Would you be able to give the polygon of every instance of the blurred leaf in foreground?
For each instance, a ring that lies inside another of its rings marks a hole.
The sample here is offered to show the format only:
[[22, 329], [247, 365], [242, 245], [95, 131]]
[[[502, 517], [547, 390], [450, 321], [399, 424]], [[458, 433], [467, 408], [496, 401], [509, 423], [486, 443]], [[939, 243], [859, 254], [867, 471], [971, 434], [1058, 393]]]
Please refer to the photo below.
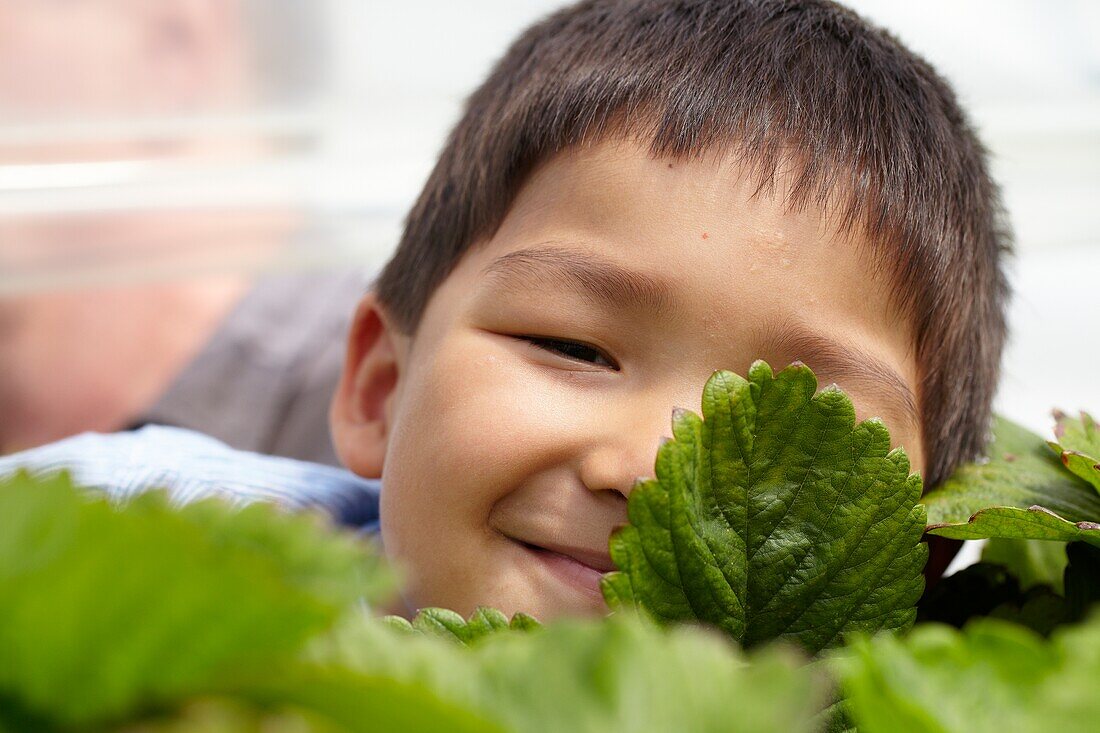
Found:
[[116, 729], [113, 733], [345, 733], [345, 729], [336, 726], [305, 711], [291, 710], [267, 710], [232, 700], [213, 698], [196, 700], [187, 704], [180, 710], [171, 715], [152, 718]]
[[272, 666], [296, 653], [306, 638], [325, 629], [360, 597], [377, 598], [388, 586], [380, 562], [363, 543], [324, 526], [317, 517], [286, 514], [270, 506], [256, 505], [236, 511], [214, 499], [174, 510], [159, 491], [143, 495], [121, 509], [99, 497], [76, 490], [65, 473], [44, 479], [18, 474], [0, 482], [0, 660], [0, 721], [38, 721], [40, 730], [55, 725], [83, 725], [127, 717], [138, 709], [162, 706], [198, 691], [217, 688], [218, 680], [237, 669]]
[[962, 632], [934, 624], [917, 626], [905, 639], [884, 635], [871, 639], [859, 639], [840, 656], [837, 663], [852, 714], [861, 733], [971, 733], [1038, 732], [1080, 733], [1095, 731], [1100, 714], [1100, 696], [1095, 695], [1095, 682], [1100, 674], [1100, 618], [1094, 617], [1087, 625], [1057, 629], [1049, 642], [1026, 628], [988, 618], [972, 622]]
[[433, 694], [438, 702], [465, 709], [505, 731], [547, 733], [559, 731], [602, 733], [611, 730], [661, 733], [672, 730], [724, 733], [732, 728], [742, 733], [813, 730], [815, 713], [825, 701], [823, 679], [790, 650], [772, 648], [744, 657], [729, 641], [712, 630], [688, 628], [661, 630], [643, 619], [630, 615], [590, 621], [562, 621], [524, 633], [492, 633], [469, 647], [435, 635], [409, 634], [377, 620], [353, 618], [333, 635], [312, 645], [311, 658], [330, 667], [350, 669], [369, 679], [388, 679]]

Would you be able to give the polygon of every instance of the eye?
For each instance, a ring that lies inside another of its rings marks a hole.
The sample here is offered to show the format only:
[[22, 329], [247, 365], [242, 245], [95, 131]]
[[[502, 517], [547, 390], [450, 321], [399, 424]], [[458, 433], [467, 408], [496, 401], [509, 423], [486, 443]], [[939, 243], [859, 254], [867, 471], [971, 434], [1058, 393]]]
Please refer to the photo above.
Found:
[[597, 348], [578, 342], [566, 340], [534, 336], [520, 336], [516, 338], [526, 341], [539, 348], [565, 357], [573, 360], [610, 368], [617, 371], [618, 367], [612, 359]]

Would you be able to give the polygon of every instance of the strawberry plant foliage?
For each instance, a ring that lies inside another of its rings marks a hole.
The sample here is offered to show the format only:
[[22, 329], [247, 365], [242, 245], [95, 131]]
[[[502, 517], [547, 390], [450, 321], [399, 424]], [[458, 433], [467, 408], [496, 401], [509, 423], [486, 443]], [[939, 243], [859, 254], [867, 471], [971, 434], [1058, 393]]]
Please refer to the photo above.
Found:
[[660, 733], [671, 730], [757, 733], [814, 731], [814, 714], [824, 701], [821, 671], [807, 668], [790, 649], [765, 649], [742, 655], [728, 640], [712, 632], [688, 627], [665, 631], [640, 618], [625, 615], [601, 620], [565, 620], [519, 634], [498, 630], [467, 646], [433, 633], [414, 634], [361, 617], [352, 619], [311, 647], [310, 658], [361, 674], [364, 679], [388, 679], [431, 697], [437, 702], [478, 715], [485, 730], [531, 733], [629, 731]]
[[[925, 622], [904, 638], [875, 632], [905, 629], [913, 622], [925, 557], [920, 482], [879, 421], [856, 422], [850, 401], [835, 387], [820, 392], [810, 370], [797, 364], [777, 373], [758, 361], [745, 378], [719, 371], [705, 385], [701, 418], [682, 410], [673, 415], [673, 438], [657, 452], [656, 479], [639, 484], [628, 500], [630, 524], [612, 537], [611, 551], [619, 570], [605, 577], [604, 596], [617, 609], [642, 609], [601, 619], [549, 623], [480, 607], [468, 619], [445, 609], [424, 609], [412, 620], [371, 617], [360, 601], [382, 601], [391, 582], [384, 565], [366, 542], [315, 520], [256, 505], [239, 511], [215, 500], [174, 508], [157, 491], [120, 506], [77, 490], [65, 476], [0, 480], [0, 731], [198, 731], [293, 730], [308, 733], [371, 731], [840, 731], [857, 722], [860, 731], [1092, 730], [1099, 714], [1091, 688], [1100, 668], [1100, 616], [1080, 624], [1100, 601], [1099, 493], [1080, 467], [1096, 456], [1094, 423], [1061, 419], [1053, 451], [1036, 436], [1002, 422], [990, 463], [968, 466], [927, 498], [932, 530], [953, 536], [996, 536], [986, 561], [945, 581], [921, 602], [921, 617], [962, 625], [963, 631]], [[814, 653], [850, 640], [810, 665], [780, 639]], [[847, 698], [831, 706], [825, 671], [833, 672]], [[700, 620], [725, 631], [655, 624]], [[1019, 536], [1070, 542], [1023, 545]]]
[[902, 449], [891, 450], [889, 433], [878, 419], [856, 424], [852, 401], [834, 386], [817, 393], [817, 380], [808, 368], [797, 363], [776, 374], [765, 362], [755, 362], [746, 379], [727, 371], [716, 372], [703, 389], [702, 418], [681, 409], [673, 415], [673, 439], [659, 448], [655, 479], [639, 483], [628, 499], [629, 524], [612, 537], [611, 554], [620, 571], [604, 577], [604, 596], [613, 608], [638, 607], [667, 622], [700, 620], [717, 626], [746, 647], [774, 639], [793, 641], [811, 653], [838, 643], [846, 632], [906, 628], [913, 622], [928, 550], [920, 541], [925, 526], [919, 477], [909, 474], [909, 462]]
[[328, 628], [359, 597], [379, 598], [387, 592], [388, 573], [368, 547], [347, 534], [335, 533], [311, 516], [293, 516], [259, 504], [236, 512], [214, 499], [174, 509], [160, 491], [142, 495], [121, 511], [102, 498], [78, 494], [65, 473], [41, 480], [21, 474], [0, 482], [0, 660], [0, 730], [12, 714], [39, 722], [30, 729], [47, 730], [46, 720], [78, 727], [124, 716], [136, 706], [171, 700], [210, 685], [217, 677], [252, 665], [276, 665], [293, 654], [307, 638]]
[[[1090, 483], [1070, 470], [1061, 446], [1052, 451], [1040, 437], [1004, 419], [996, 421], [988, 462], [965, 465], [940, 487], [925, 497], [930, 532], [955, 539], [1003, 538], [1086, 542], [1100, 546], [1100, 495]], [[1076, 429], [1066, 426], [1062, 438], [1079, 447]], [[1086, 430], [1082, 423], [1080, 433], [1085, 436]]]
[[453, 611], [440, 608], [429, 608], [420, 610], [411, 622], [399, 616], [387, 616], [383, 620], [393, 628], [411, 633], [415, 632], [447, 639], [465, 645], [473, 644], [495, 633], [506, 631], [528, 631], [542, 627], [531, 615], [520, 613], [514, 614], [511, 620], [498, 610], [485, 607], [478, 607], [468, 620]]
[[1025, 591], [1034, 586], [1046, 585], [1059, 594], [1063, 593], [1063, 576], [1067, 563], [1065, 543], [1036, 540], [1009, 540], [1001, 538], [989, 539], [982, 550], [981, 561], [1004, 566], [1018, 579], [1021, 590]]
[[937, 624], [920, 625], [905, 639], [886, 636], [859, 639], [836, 661], [860, 733], [1001, 733], [1006, 730], [1027, 733], [1093, 731], [1100, 716], [1100, 698], [1095, 693], [1095, 681], [1100, 673], [1100, 617], [1093, 617], [1087, 624], [1058, 628], [1049, 642], [1024, 627], [993, 619], [977, 619], [960, 632]]
[[[1047, 636], [1057, 627], [1074, 618], [1066, 598], [1049, 585], [1043, 584], [1023, 588], [1019, 579], [1004, 566], [981, 561], [942, 580], [918, 604], [918, 623], [934, 621], [961, 628], [975, 618], [988, 617], [1005, 619]], [[1072, 577], [1082, 575], [1079, 570], [1066, 574]]]
[[1089, 413], [1081, 412], [1078, 419], [1073, 419], [1060, 412], [1055, 412], [1056, 423], [1055, 428], [1056, 441], [1049, 442], [1050, 447], [1058, 454], [1065, 467], [1100, 491], [1100, 430]]
[[318, 521], [258, 505], [238, 511], [215, 499], [177, 509], [157, 491], [120, 506], [78, 491], [64, 475], [40, 479], [21, 474], [0, 483], [0, 682], [0, 731], [199, 731], [294, 730], [306, 733], [369, 731], [602, 731], [620, 728], [639, 731], [726, 731], [734, 714], [740, 731], [812, 731], [824, 690], [819, 674], [802, 666], [791, 650], [768, 650], [744, 656], [724, 638], [696, 629], [663, 630], [632, 616], [542, 627], [528, 617], [480, 609], [467, 620], [440, 608], [424, 611], [411, 625], [364, 614], [358, 600], [382, 598], [388, 575], [367, 545]]

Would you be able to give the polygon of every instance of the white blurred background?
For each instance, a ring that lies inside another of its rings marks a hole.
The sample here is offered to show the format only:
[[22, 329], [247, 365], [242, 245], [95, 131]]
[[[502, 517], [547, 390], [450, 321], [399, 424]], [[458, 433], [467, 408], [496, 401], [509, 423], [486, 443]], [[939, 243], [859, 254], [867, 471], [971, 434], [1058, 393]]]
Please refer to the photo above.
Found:
[[[498, 0], [379, 2], [375, 0], [0, 0], [0, 296], [8, 298], [265, 270], [361, 265], [372, 271], [384, 262], [396, 241], [402, 217], [417, 193], [462, 102], [523, 27], [563, 4], [547, 0]], [[1091, 0], [928, 0], [860, 0], [848, 3], [897, 35], [951, 79], [988, 145], [1017, 235], [1012, 331], [997, 410], [1040, 431], [1048, 431], [1050, 407], [1100, 409], [1100, 4]]]

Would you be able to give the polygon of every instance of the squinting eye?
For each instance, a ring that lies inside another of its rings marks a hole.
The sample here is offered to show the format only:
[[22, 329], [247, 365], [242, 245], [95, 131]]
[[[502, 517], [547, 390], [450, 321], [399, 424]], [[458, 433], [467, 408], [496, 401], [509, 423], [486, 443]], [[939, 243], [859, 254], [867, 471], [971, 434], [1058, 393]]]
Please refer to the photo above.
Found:
[[520, 339], [527, 341], [538, 348], [558, 354], [574, 360], [618, 370], [617, 365], [601, 351], [585, 344], [571, 341], [550, 338], [531, 336], [519, 336]]

